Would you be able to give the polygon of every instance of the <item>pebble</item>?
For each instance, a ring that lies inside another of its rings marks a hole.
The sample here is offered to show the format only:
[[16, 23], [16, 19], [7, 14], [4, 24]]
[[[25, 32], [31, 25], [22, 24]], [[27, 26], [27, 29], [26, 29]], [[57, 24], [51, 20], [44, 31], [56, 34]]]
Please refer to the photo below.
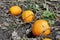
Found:
[[60, 35], [58, 35], [57, 34], [56, 39], [60, 40]]
[[60, 35], [60, 31], [55, 32], [59, 35]]
[[1, 28], [1, 23], [0, 26]]
[[27, 29], [26, 32], [26, 34], [29, 34], [30, 30], [31, 29]]
[[15, 30], [14, 32], [13, 30], [12, 36], [13, 40], [20, 40], [20, 38]]
[[55, 28], [55, 30], [59, 30], [59, 28]]
[[9, 26], [9, 23], [6, 22], [2, 23], [6, 26]]

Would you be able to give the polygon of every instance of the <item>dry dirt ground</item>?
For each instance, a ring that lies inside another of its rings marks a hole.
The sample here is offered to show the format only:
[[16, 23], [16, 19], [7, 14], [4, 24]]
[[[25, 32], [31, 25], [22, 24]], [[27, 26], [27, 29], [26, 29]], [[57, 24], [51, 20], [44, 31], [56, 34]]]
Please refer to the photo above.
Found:
[[[20, 15], [16, 17], [12, 16], [9, 11], [9, 8], [13, 5], [17, 5], [21, 6], [21, 7], [24, 11], [25, 7], [21, 5], [24, 3], [19, 0], [18, 1], [16, 0], [17, 1], [13, 0], [0, 0], [0, 40], [21, 40], [19, 39], [24, 40], [22, 39], [27, 40], [41, 40], [42, 37], [33, 37], [32, 33], [31, 32], [31, 27], [32, 23], [26, 24], [25, 24], [21, 18], [21, 15]], [[50, 35], [47, 36], [47, 37], [52, 39], [53, 40], [60, 40], [60, 6], [57, 5], [60, 5], [60, 2], [52, 2], [48, 1], [46, 2], [50, 7], [50, 9], [54, 10], [54, 11], [58, 17], [56, 20], [54, 27], [51, 27], [52, 31], [53, 30]], [[26, 3], [25, 1], [24, 5]]]

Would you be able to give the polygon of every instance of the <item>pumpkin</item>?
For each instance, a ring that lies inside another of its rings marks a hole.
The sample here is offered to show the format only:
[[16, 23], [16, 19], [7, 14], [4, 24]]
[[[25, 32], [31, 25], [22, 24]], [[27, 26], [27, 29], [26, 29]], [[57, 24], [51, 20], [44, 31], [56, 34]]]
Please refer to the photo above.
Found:
[[38, 36], [42, 35], [45, 36], [49, 34], [50, 34], [50, 27], [47, 21], [43, 20], [38, 20], [35, 22], [34, 23], [32, 26], [32, 32], [34, 36]]
[[45, 40], [51, 40], [53, 39], [47, 38], [42, 39]]
[[29, 23], [33, 21], [34, 17], [34, 13], [30, 10], [25, 10], [22, 14], [22, 18], [25, 23]]
[[19, 16], [17, 15], [21, 14], [22, 10], [21, 7], [17, 6], [11, 6], [9, 11], [10, 11], [11, 14], [15, 16]]

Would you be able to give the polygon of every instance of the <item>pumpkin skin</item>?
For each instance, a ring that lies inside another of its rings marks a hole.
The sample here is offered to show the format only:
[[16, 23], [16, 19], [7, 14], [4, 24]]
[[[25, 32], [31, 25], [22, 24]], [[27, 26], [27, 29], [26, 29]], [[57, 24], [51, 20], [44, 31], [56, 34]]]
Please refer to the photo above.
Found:
[[42, 35], [45, 36], [49, 34], [50, 34], [50, 27], [47, 21], [43, 20], [38, 20], [33, 24], [32, 28], [32, 32], [34, 36], [38, 36]]
[[51, 40], [53, 39], [47, 38], [42, 39], [45, 40]]
[[12, 8], [11, 6], [9, 10], [10, 12], [13, 16], [17, 16], [21, 14], [22, 10], [21, 7], [17, 6], [12, 6]]
[[22, 18], [25, 23], [29, 23], [33, 21], [34, 17], [34, 13], [30, 10], [27, 10], [22, 13]]

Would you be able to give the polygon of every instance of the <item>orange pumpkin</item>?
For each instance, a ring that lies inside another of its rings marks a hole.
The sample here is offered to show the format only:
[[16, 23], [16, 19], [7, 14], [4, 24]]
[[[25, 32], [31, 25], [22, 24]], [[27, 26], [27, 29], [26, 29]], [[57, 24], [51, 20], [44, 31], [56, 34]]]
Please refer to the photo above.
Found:
[[29, 23], [33, 21], [34, 17], [34, 13], [30, 10], [27, 10], [22, 13], [22, 18], [24, 22]]
[[45, 40], [51, 40], [53, 39], [47, 38], [42, 39]]
[[32, 32], [34, 36], [36, 36], [45, 35], [43, 36], [50, 34], [50, 27], [47, 21], [43, 20], [38, 20], [33, 24], [32, 28]]
[[21, 14], [22, 10], [21, 7], [17, 6], [12, 6], [10, 9], [10, 13], [15, 16], [19, 16], [17, 15]]

